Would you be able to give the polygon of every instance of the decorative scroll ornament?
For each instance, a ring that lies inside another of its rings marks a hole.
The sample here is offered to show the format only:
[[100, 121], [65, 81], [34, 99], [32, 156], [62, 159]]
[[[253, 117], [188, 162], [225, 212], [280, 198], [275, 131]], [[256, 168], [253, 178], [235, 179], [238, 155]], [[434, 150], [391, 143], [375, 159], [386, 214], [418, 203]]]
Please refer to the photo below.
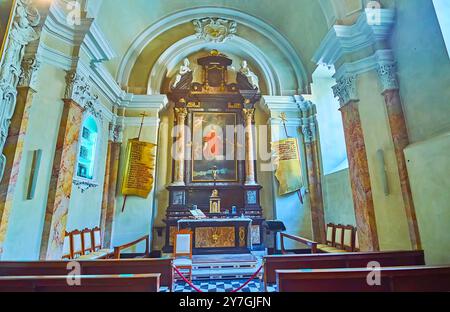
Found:
[[[38, 10], [33, 5], [31, 0], [17, 0], [16, 5], [14, 18], [4, 52], [5, 53], [0, 68], [0, 151], [3, 151], [6, 141], [10, 124], [15, 108], [17, 96], [17, 92], [16, 88], [19, 82], [22, 70], [21, 67], [26, 45], [39, 38], [40, 34], [35, 28], [39, 25], [40, 17]], [[3, 178], [6, 160], [5, 155], [0, 155], [0, 179]]]
[[115, 143], [119, 143], [123, 141], [123, 126], [122, 124], [118, 124], [116, 115], [115, 117], [114, 115], [112, 122], [109, 125], [109, 140]]
[[382, 65], [378, 65], [377, 72], [383, 89], [382, 91], [384, 92], [390, 90], [398, 90], [399, 86], [398, 81], [396, 75], [396, 66], [393, 64], [384, 64]]
[[75, 179], [74, 178], [73, 183], [81, 192], [83, 194], [89, 189], [98, 187], [98, 185], [99, 184], [95, 183], [80, 179]]
[[37, 58], [36, 56], [31, 56], [33, 57], [28, 57], [23, 59], [22, 64], [22, 71], [20, 76], [19, 85], [20, 86], [30, 87], [34, 89], [35, 89], [36, 77], [35, 73], [39, 70], [41, 63]]
[[355, 75], [349, 75], [343, 77], [338, 80], [337, 85], [333, 86], [333, 91], [335, 96], [339, 99], [341, 107], [346, 105], [347, 104], [351, 101], [357, 101], [359, 100], [357, 95], [356, 84], [357, 76]]
[[93, 116], [99, 120], [102, 120], [103, 118], [102, 110], [97, 109], [99, 101], [98, 95], [93, 94], [88, 80], [85, 76], [81, 75], [75, 71], [68, 71], [66, 78], [66, 85], [65, 98], [70, 99], [77, 103], [89, 113]]
[[205, 18], [193, 20], [193, 23], [196, 28], [196, 34], [199, 39], [203, 39], [209, 42], [222, 43], [231, 38], [236, 34], [237, 30], [237, 23], [231, 20], [218, 18]]

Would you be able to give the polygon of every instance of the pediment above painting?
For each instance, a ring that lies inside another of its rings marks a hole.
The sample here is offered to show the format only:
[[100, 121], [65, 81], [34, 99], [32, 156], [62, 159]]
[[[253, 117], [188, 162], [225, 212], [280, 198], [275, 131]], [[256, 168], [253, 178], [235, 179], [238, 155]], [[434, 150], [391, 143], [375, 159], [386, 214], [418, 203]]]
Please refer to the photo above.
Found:
[[226, 94], [240, 96], [253, 103], [257, 101], [261, 95], [259, 88], [259, 77], [250, 68], [247, 61], [243, 60], [238, 71], [233, 67], [233, 60], [226, 55], [216, 50], [212, 50], [209, 54], [198, 58], [196, 62], [198, 66], [193, 68], [190, 61], [186, 58], [180, 67], [178, 72], [170, 84], [170, 97], [174, 102], [178, 102], [182, 98], [193, 97], [203, 95]]

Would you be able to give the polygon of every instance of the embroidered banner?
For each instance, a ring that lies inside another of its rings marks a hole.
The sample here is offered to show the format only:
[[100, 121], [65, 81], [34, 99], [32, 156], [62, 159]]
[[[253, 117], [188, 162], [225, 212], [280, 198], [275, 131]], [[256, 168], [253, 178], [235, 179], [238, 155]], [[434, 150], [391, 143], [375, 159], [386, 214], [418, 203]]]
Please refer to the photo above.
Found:
[[155, 162], [155, 157], [153, 153], [154, 149], [156, 146], [155, 144], [139, 141], [138, 139], [128, 140], [124, 178], [122, 188], [122, 194], [129, 196], [138, 196], [143, 198], [147, 198], [153, 187]]
[[299, 154], [298, 142], [295, 138], [291, 138], [272, 143], [272, 148], [274, 152], [274, 161], [276, 169], [275, 175], [279, 183], [279, 196], [289, 194], [300, 190], [303, 186], [303, 182], [301, 168], [301, 162]]

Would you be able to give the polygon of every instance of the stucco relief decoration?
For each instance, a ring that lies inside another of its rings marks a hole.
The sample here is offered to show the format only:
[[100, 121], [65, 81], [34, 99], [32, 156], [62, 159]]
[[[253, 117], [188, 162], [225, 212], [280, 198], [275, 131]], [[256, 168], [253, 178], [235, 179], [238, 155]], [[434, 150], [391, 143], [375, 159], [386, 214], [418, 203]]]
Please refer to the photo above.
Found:
[[384, 64], [378, 66], [377, 70], [379, 77], [383, 90], [383, 92], [389, 90], [395, 90], [399, 89], [398, 81], [396, 75], [396, 66], [393, 64]]
[[27, 57], [23, 59], [22, 64], [22, 72], [20, 76], [19, 85], [22, 86], [28, 86], [34, 89], [35, 87], [36, 79], [36, 75], [34, 75], [38, 70], [39, 69], [41, 64], [39, 60], [34, 56], [32, 57]]
[[89, 113], [93, 116], [99, 120], [103, 120], [103, 115], [101, 110], [97, 109], [99, 101], [98, 95], [92, 94], [90, 85], [88, 79], [84, 76], [79, 74], [75, 71], [69, 71], [66, 77], [67, 89], [66, 87], [65, 98], [67, 99], [71, 99], [85, 109], [85, 111]]
[[356, 88], [356, 84], [357, 76], [355, 75], [348, 75], [339, 79], [337, 83], [333, 88], [334, 95], [339, 99], [340, 103], [341, 106], [345, 106], [347, 104], [351, 101], [358, 101], [357, 93]]
[[[15, 109], [17, 94], [16, 88], [19, 82], [22, 71], [21, 67], [26, 45], [39, 38], [39, 33], [35, 28], [39, 25], [40, 17], [38, 10], [34, 6], [31, 0], [18, 0], [15, 9], [15, 15], [7, 43], [3, 60], [0, 69], [0, 151], [3, 151], [6, 141], [9, 129], [11, 119]], [[1, 154], [0, 161], [0, 179], [3, 177], [6, 160], [5, 156]]]
[[222, 43], [231, 38], [236, 34], [237, 30], [237, 23], [231, 20], [219, 18], [204, 18], [192, 21], [196, 29], [196, 33], [198, 38], [209, 42]]

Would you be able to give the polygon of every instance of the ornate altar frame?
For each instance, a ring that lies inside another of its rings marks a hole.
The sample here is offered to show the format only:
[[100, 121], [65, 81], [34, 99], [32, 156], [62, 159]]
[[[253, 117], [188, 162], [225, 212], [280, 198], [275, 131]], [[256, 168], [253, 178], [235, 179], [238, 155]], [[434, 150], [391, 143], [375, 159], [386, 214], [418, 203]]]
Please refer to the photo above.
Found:
[[[191, 217], [190, 212], [191, 207], [195, 205], [209, 217], [220, 218], [235, 218], [243, 215], [252, 220], [252, 236], [254, 248], [262, 247], [262, 230], [263, 214], [260, 202], [260, 191], [262, 187], [256, 182], [255, 167], [256, 163], [253, 149], [248, 148], [252, 143], [246, 134], [245, 138], [246, 152], [246, 160], [236, 160], [237, 178], [233, 181], [195, 181], [192, 177], [193, 160], [178, 159], [173, 161], [173, 183], [166, 188], [170, 191], [169, 206], [166, 212], [166, 242], [164, 252], [170, 252], [173, 248], [171, 236], [176, 231], [178, 220], [187, 219]], [[209, 56], [198, 59], [198, 63], [202, 68], [202, 82], [193, 82], [193, 75], [191, 71], [180, 78], [176, 88], [172, 88], [168, 98], [175, 103], [175, 125], [186, 125], [192, 130], [194, 113], [232, 113], [236, 115], [236, 123], [251, 128], [253, 124], [254, 110], [255, 105], [261, 98], [260, 92], [249, 83], [245, 76], [238, 73], [237, 83], [227, 83], [228, 67], [232, 65], [232, 60], [214, 50]], [[209, 199], [213, 189], [218, 189], [220, 193], [222, 210], [231, 210], [232, 206], [237, 206], [237, 213], [233, 215], [224, 213], [210, 215], [209, 210]], [[192, 144], [176, 146], [185, 155], [192, 155]], [[184, 132], [173, 144], [184, 144]]]

